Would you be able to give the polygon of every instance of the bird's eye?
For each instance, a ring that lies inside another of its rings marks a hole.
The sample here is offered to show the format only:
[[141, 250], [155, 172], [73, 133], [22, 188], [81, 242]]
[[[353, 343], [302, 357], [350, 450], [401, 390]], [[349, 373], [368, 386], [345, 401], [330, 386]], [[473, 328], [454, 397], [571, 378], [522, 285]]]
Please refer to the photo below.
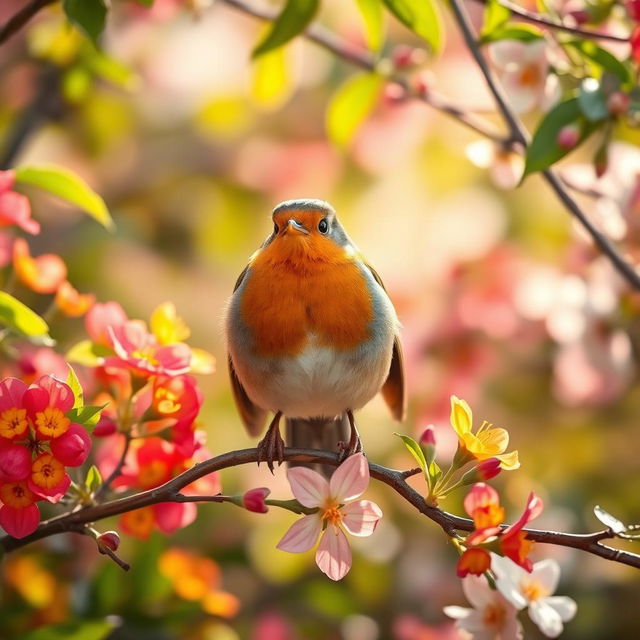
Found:
[[319, 221], [317, 229], [323, 234], [326, 234], [329, 228], [328, 222], [327, 222], [326, 218], [324, 218]]
[[274, 234], [278, 234], [279, 230], [279, 228], [277, 224], [277, 223], [274, 223]]

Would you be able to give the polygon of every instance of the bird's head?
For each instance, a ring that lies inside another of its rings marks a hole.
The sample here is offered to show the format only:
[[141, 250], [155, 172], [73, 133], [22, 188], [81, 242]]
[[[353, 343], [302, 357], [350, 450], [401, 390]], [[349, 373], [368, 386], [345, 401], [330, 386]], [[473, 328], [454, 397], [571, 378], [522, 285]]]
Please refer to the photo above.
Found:
[[343, 261], [346, 249], [351, 246], [349, 240], [338, 221], [333, 207], [324, 201], [313, 199], [298, 199], [283, 202], [274, 208], [272, 216], [274, 226], [273, 231], [267, 242], [270, 252], [280, 260], [293, 261], [299, 260], [321, 262], [330, 262]]

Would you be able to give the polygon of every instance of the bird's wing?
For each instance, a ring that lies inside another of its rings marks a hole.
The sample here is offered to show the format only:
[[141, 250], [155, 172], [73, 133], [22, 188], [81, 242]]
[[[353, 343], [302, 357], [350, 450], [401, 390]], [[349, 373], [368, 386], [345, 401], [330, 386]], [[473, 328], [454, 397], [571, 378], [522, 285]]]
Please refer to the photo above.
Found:
[[[406, 404], [403, 355], [400, 340], [397, 334], [394, 339], [392, 357], [389, 373], [386, 380], [381, 388], [381, 392], [386, 403], [390, 409], [394, 419], [401, 421], [404, 419]], [[367, 267], [378, 284], [387, 292], [381, 278], [372, 266], [365, 262], [365, 266]]]
[[[230, 356], [228, 356], [228, 367], [233, 395], [241, 419], [250, 435], [257, 436], [262, 432], [267, 416], [267, 412], [253, 403], [246, 392], [236, 373]], [[234, 292], [239, 288], [248, 270], [248, 265], [241, 273], [236, 282], [234, 288]]]

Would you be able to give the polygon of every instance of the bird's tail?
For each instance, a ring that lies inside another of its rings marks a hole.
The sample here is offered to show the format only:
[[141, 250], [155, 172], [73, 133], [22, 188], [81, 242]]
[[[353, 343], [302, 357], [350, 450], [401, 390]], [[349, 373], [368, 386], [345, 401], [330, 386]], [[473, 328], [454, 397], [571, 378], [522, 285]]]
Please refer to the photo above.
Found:
[[[346, 413], [336, 418], [286, 418], [286, 438], [287, 446], [294, 448], [309, 448], [333, 452], [337, 452], [339, 443], [348, 443], [350, 435], [350, 425]], [[302, 462], [290, 462], [289, 466], [303, 466], [314, 469], [326, 477], [330, 477], [335, 467], [331, 465], [325, 465]]]

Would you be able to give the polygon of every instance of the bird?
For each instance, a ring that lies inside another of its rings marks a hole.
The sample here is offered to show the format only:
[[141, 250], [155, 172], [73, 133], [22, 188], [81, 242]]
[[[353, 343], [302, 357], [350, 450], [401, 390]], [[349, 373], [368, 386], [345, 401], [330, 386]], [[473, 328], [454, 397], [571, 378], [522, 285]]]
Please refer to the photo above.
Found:
[[353, 415], [380, 391], [395, 420], [402, 421], [405, 411], [405, 383], [399, 319], [381, 280], [343, 229], [332, 205], [319, 199], [295, 199], [281, 202], [272, 211], [273, 230], [249, 261], [237, 280], [227, 308], [225, 321], [228, 352], [228, 366], [233, 396], [242, 422], [250, 435], [260, 436], [270, 412], [274, 414], [265, 436], [258, 444], [258, 464], [264, 460], [273, 474], [275, 461], [282, 465], [285, 444], [280, 432], [280, 420], [285, 417], [288, 447], [338, 449], [339, 460], [364, 449]]

